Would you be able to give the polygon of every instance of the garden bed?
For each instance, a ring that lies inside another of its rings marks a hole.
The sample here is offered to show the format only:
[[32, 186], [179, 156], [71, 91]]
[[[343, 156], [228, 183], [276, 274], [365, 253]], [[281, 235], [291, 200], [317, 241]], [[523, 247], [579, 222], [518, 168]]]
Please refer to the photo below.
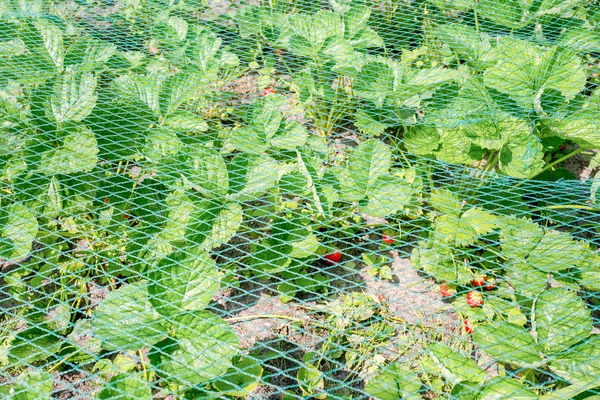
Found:
[[600, 261], [599, 152], [600, 90], [598, 84], [600, 14], [594, 1], [542, 1], [525, 4], [500, 1], [227, 1], [75, 1], [7, 2], [0, 11], [0, 398], [271, 399], [514, 399], [593, 398], [600, 386], [599, 319]]

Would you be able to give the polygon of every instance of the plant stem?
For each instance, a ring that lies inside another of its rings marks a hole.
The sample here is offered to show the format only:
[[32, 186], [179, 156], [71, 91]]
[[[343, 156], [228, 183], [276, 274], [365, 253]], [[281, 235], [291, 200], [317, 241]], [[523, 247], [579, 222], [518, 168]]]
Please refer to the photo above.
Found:
[[138, 356], [140, 357], [140, 361], [142, 366], [143, 374], [145, 380], [148, 381], [148, 377], [147, 373], [146, 364], [144, 358], [144, 354], [143, 356], [142, 350], [138, 350]]
[[533, 212], [551, 209], [580, 209], [589, 211], [600, 212], [600, 208], [596, 208], [588, 206], [571, 204], [567, 204], [569, 205], [558, 205], [541, 207], [531, 210], [531, 212]]
[[248, 321], [256, 319], [280, 319], [289, 320], [295, 322], [310, 322], [305, 319], [290, 316], [275, 314], [265, 314], [261, 315], [251, 315], [247, 316], [237, 317], [226, 318], [225, 321], [230, 323], [233, 322], [239, 322]]
[[578, 154], [583, 151], [583, 148], [579, 148], [549, 164], [540, 171], [535, 173], [531, 175], [514, 186], [515, 187], [519, 187], [523, 185], [526, 181], [532, 179], [546, 171], [550, 169], [556, 165]]

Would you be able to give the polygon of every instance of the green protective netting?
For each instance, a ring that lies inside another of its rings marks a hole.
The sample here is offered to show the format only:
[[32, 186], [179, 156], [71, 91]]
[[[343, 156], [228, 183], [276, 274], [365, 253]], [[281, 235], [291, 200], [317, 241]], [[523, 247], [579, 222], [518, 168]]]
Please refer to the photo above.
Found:
[[0, 0], [0, 399], [458, 399], [599, 399], [600, 395], [600, 209], [596, 196], [600, 182], [600, 3], [588, 0], [68, 0]]

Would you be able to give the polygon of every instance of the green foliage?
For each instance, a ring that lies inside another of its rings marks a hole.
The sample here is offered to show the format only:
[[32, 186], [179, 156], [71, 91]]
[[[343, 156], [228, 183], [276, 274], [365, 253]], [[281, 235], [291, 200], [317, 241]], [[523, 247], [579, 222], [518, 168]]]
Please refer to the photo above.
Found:
[[[560, 164], [579, 153], [592, 158], [589, 171], [598, 167], [600, 96], [598, 87], [599, 13], [591, 1], [558, 0], [268, 1], [222, 13], [210, 1], [170, 1], [70, 2], [0, 0], [0, 268], [1, 294], [0, 338], [1, 398], [20, 399], [58, 398], [70, 372], [93, 377], [96, 398], [222, 398], [254, 396], [259, 385], [296, 382], [280, 390], [285, 398], [435, 398], [480, 399], [587, 398], [598, 382], [597, 293], [600, 289], [596, 195], [598, 182], [555, 186], [527, 179], [567, 177]], [[410, 289], [394, 268], [409, 251], [413, 267], [439, 285], [451, 315], [460, 317], [460, 329], [409, 322], [394, 313], [398, 305], [363, 290], [354, 280], [360, 261], [368, 267], [367, 286], [389, 285], [398, 294]], [[241, 348], [234, 324], [260, 318], [288, 320], [286, 340], [293, 341], [295, 331], [321, 338], [300, 362], [297, 351], [279, 351], [269, 338], [252, 349]], [[287, 315], [232, 315], [232, 307], [252, 306], [236, 294], [261, 290], [260, 299], [286, 302], [294, 312], [315, 311], [308, 319]], [[498, 368], [499, 376], [487, 379], [482, 353]]]

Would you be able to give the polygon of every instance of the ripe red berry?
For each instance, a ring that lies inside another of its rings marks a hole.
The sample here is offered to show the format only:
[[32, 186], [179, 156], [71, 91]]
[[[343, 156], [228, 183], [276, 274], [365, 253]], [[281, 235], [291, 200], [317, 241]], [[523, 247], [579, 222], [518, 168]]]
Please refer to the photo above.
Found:
[[276, 56], [282, 56], [284, 52], [284, 49], [274, 49], [273, 51]]
[[335, 252], [327, 254], [324, 256], [324, 260], [327, 264], [332, 265], [336, 264], [340, 262], [342, 258], [342, 253], [339, 251], [335, 251]]
[[267, 96], [271, 94], [275, 94], [276, 93], [275, 89], [271, 88], [265, 88], [263, 92], [263, 96]]
[[105, 197], [103, 201], [106, 203], [108, 203], [110, 200], [108, 197], [106, 199]]
[[465, 333], [470, 334], [472, 334], [474, 331], [474, 329], [470, 322], [467, 317], [467, 319], [465, 319], [463, 323], [464, 325]]
[[385, 243], [389, 244], [393, 244], [395, 240], [394, 236], [390, 235], [386, 235], [384, 234], [382, 235], [382, 239]]
[[471, 282], [471, 283], [473, 286], [480, 287], [485, 285], [487, 277], [484, 275], [477, 275]]
[[497, 286], [497, 282], [492, 278], [493, 279], [488, 279], [485, 286], [483, 288], [488, 291], [495, 289]]
[[454, 295], [455, 293], [456, 295], [456, 289], [454, 285], [447, 285], [446, 283], [442, 283], [439, 288], [440, 292], [440, 294], [444, 297], [449, 297]]
[[566, 150], [566, 144], [562, 144], [560, 148], [560, 151], [563, 152]]
[[479, 307], [483, 305], [483, 295], [480, 293], [475, 291], [471, 291], [467, 293], [466, 298], [467, 304], [472, 307]]

